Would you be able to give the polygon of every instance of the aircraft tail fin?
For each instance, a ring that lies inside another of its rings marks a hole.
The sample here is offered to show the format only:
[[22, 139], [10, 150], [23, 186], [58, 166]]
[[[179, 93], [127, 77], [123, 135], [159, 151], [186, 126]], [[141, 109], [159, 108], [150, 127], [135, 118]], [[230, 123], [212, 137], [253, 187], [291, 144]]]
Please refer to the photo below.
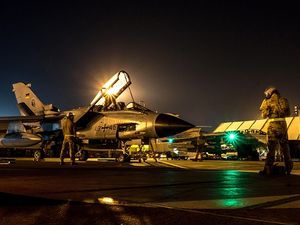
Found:
[[19, 110], [22, 116], [32, 116], [37, 115], [35, 116], [41, 115], [54, 114], [58, 112], [59, 112], [59, 110], [51, 104], [47, 105], [44, 104], [35, 94], [32, 90], [31, 88], [31, 84], [25, 84], [21, 82], [13, 84], [13, 91], [15, 94]]

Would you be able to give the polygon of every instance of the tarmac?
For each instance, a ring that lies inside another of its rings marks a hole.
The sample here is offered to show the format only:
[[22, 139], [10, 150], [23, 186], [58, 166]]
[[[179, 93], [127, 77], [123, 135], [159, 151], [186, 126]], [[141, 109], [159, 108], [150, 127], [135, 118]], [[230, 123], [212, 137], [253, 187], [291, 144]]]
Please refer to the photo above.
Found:
[[15, 160], [0, 159], [0, 224], [123, 224], [300, 224], [300, 162], [294, 162], [294, 170], [290, 176], [273, 176], [267, 177], [258, 175], [258, 171], [262, 168], [264, 162], [254, 161], [232, 161], [208, 160], [197, 162], [186, 160], [160, 160], [155, 162], [152, 158], [145, 162], [119, 163], [106, 159], [91, 159], [86, 162], [80, 162], [75, 166], [71, 166], [68, 160], [65, 166], [59, 166], [59, 159], [49, 159], [39, 162], [35, 162], [30, 158], [20, 158]]

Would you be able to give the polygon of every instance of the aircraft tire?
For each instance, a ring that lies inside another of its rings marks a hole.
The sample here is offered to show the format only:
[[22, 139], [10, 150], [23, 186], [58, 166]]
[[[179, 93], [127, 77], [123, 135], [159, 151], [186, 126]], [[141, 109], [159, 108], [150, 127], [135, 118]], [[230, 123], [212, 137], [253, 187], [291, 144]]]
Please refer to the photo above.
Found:
[[125, 154], [124, 162], [130, 162], [131, 160], [131, 156], [127, 154]]
[[130, 162], [131, 158], [131, 156], [125, 153], [126, 154], [121, 153], [118, 157], [117, 159], [116, 157], [116, 161], [119, 162]]
[[124, 162], [125, 161], [125, 157], [123, 153], [120, 153], [120, 154], [116, 159], [117, 162]]
[[84, 150], [81, 150], [81, 155], [80, 153], [79, 160], [82, 161], [87, 161], [88, 157], [88, 151]]
[[38, 161], [37, 162], [41, 160], [42, 159], [44, 159], [45, 155], [44, 151], [42, 150], [38, 150], [34, 151], [34, 156], [33, 154], [34, 160], [34, 161]]

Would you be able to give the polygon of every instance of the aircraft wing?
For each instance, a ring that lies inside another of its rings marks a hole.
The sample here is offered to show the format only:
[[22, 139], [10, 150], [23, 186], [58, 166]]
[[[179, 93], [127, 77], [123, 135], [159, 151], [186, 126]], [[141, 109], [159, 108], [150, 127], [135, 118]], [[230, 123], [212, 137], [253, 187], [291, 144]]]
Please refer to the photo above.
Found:
[[45, 122], [49, 122], [58, 121], [64, 117], [64, 115], [60, 115], [56, 116], [48, 116], [50, 117], [42, 116], [16, 116], [0, 117], [0, 132], [6, 132], [10, 123], [18, 122], [25, 123]]
[[4, 122], [10, 123], [8, 122], [18, 121], [26, 123], [29, 122], [37, 122], [41, 121], [44, 117], [45, 116], [10, 116], [6, 117], [0, 117], [0, 123], [6, 123]]
[[37, 122], [47, 122], [59, 120], [63, 118], [65, 116], [63, 115], [59, 115], [55, 116], [16, 116], [0, 117], [0, 123], [11, 122], [15, 121], [19, 121], [24, 123]]

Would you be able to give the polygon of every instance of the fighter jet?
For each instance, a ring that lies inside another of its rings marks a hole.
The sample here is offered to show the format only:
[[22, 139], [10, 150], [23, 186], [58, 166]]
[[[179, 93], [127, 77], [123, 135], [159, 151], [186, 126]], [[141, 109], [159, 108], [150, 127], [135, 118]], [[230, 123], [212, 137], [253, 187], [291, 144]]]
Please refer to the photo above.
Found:
[[[118, 159], [121, 161], [131, 160], [126, 150], [127, 143], [133, 140], [138, 140], [141, 145], [146, 144], [151, 144], [151, 140], [158, 138], [169, 136], [182, 132], [194, 126], [193, 125], [173, 115], [155, 112], [135, 102], [130, 102], [126, 107], [125, 103], [116, 101], [119, 96], [130, 86], [131, 82], [129, 75], [124, 71], [120, 71], [111, 78], [99, 91], [96, 96], [91, 102], [89, 106], [70, 110], [62, 111], [52, 105], [45, 105], [33, 92], [30, 85], [22, 83], [13, 84], [13, 88], [21, 115], [26, 117], [31, 116], [42, 117], [39, 128], [35, 132], [43, 136], [43, 132], [59, 131], [63, 118], [68, 112], [72, 112], [75, 116], [75, 121], [77, 128], [77, 136], [79, 140], [80, 152], [83, 159], [87, 159], [87, 151], [96, 151], [100, 149], [115, 149], [120, 148], [123, 150]], [[52, 122], [48, 122], [51, 118]]]

